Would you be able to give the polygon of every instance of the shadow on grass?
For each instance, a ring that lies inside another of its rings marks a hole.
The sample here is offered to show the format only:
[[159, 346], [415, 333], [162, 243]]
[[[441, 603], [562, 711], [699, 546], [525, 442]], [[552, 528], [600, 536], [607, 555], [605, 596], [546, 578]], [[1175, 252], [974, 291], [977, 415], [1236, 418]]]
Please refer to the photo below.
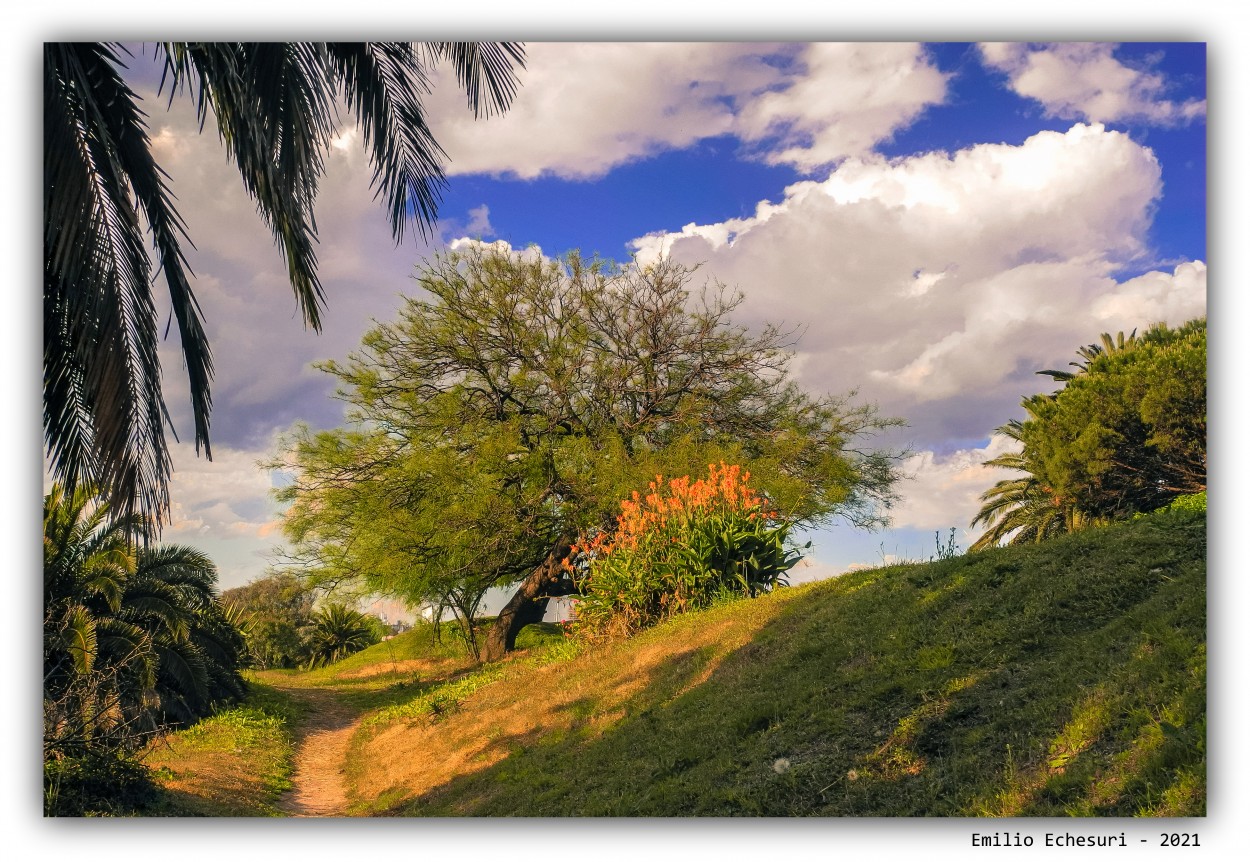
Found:
[[[458, 744], [479, 746], [472, 765], [420, 792], [398, 783], [380, 795], [375, 813], [394, 815], [585, 816], [1125, 816], [1200, 816], [1205, 813], [1205, 518], [1171, 515], [1069, 536], [1037, 547], [1011, 548], [930, 564], [861, 572], [760, 600], [756, 607], [728, 607], [676, 622], [634, 642], [591, 656], [533, 679], [552, 691], [516, 689], [546, 711], [528, 727]], [[745, 626], [736, 649], [699, 634], [709, 625]], [[429, 734], [483, 732], [453, 715]], [[566, 683], [586, 690], [580, 697], [556, 697]]]

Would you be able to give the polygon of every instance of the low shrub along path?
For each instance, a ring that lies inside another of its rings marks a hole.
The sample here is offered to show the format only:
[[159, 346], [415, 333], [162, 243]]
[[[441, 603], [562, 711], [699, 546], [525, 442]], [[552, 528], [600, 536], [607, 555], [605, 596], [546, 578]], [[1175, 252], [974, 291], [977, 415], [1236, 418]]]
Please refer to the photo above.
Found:
[[294, 773], [292, 779], [294, 787], [278, 800], [277, 808], [291, 816], [304, 817], [324, 817], [345, 816], [347, 805], [344, 771], [348, 744], [360, 721], [361, 712], [343, 703], [332, 691], [292, 687], [283, 690], [308, 706], [308, 713], [298, 730]]

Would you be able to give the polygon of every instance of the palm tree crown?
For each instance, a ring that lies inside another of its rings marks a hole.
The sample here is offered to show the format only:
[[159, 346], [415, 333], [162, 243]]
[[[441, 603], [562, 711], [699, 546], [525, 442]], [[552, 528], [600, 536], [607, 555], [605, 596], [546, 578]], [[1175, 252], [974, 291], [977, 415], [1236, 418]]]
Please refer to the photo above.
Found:
[[244, 684], [239, 672], [247, 646], [216, 595], [216, 566], [200, 551], [184, 546], [138, 546], [131, 537], [146, 526], [111, 517], [108, 505], [81, 487], [70, 495], [55, 484], [44, 500], [44, 678], [45, 752], [74, 750], [108, 737], [122, 747], [135, 745], [146, 732], [168, 724], [190, 722], [209, 713], [215, 704], [243, 697]]
[[[120, 516], [135, 510], [162, 515], [167, 510], [170, 461], [163, 431], [170, 421], [162, 395], [149, 240], [168, 288], [190, 385], [197, 449], [210, 458], [209, 429], [213, 364], [182, 243], [189, 240], [162, 171], [152, 154], [140, 100], [123, 80], [123, 48], [109, 43], [48, 43], [44, 52], [44, 438], [52, 473], [70, 492], [81, 483], [100, 488]], [[480, 115], [507, 108], [516, 90], [515, 66], [523, 65], [523, 50], [515, 43], [160, 43], [154, 50], [165, 66], [160, 91], [170, 99], [189, 94], [203, 124], [210, 114], [247, 190], [282, 251], [305, 324], [318, 331], [324, 295], [316, 271], [314, 203], [340, 98], [362, 130], [374, 169], [373, 186], [386, 203], [395, 240], [401, 240], [410, 216], [425, 235], [436, 217], [445, 155], [429, 131], [422, 105], [431, 67], [440, 60], [450, 62], [472, 109]]]
[[[997, 546], [1005, 541], [1009, 544], [1037, 543], [1091, 524], [1096, 520], [1081, 512], [1072, 502], [1057, 494], [1037, 475], [1038, 471], [1024, 451], [1005, 453], [984, 463], [989, 466], [1013, 470], [1021, 474], [1018, 478], [1001, 480], [981, 495], [982, 506], [970, 524], [974, 527], [984, 524], [986, 531], [969, 547], [970, 552]], [[1013, 420], [996, 431], [1022, 444], [1022, 421]]]
[[[1005, 541], [1009, 544], [1035, 543], [1099, 523], [1103, 520], [1081, 511], [1073, 501], [1058, 494], [1040, 478], [1041, 471], [1023, 447], [1023, 422], [1013, 420], [995, 430], [1022, 445], [1021, 451], [1006, 453], [988, 461], [986, 465], [1017, 471], [1021, 475], [1016, 478], [1001, 480], [981, 495], [982, 506], [970, 526], [984, 525], [987, 529], [968, 549], [975, 551], [997, 546]], [[1082, 360], [1068, 363], [1076, 372], [1048, 369], [1035, 372], [1064, 384], [1089, 371], [1089, 364], [1098, 357], [1132, 349], [1138, 342], [1135, 328], [1127, 337], [1122, 330], [1114, 338], [1108, 333], [1100, 334], [1100, 342], [1079, 347], [1077, 353]], [[1039, 394], [1023, 399], [1022, 404], [1030, 420], [1037, 419], [1035, 408], [1053, 395]]]

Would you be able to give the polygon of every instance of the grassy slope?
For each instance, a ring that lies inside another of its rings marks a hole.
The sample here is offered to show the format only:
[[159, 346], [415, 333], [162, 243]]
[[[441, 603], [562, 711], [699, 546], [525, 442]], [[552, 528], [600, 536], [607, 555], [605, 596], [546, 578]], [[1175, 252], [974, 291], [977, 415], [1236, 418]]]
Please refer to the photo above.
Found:
[[1009, 548], [941, 562], [864, 571], [676, 620], [630, 641], [554, 663], [523, 659], [459, 679], [454, 686], [391, 690], [377, 706], [390, 705], [356, 737], [349, 775], [357, 813], [413, 815], [1040, 815], [1200, 815], [1205, 813], [1205, 521], [1202, 515], [1166, 514], [1025, 548]]
[[430, 688], [430, 680], [464, 671], [471, 664], [448, 631], [440, 644], [433, 641], [430, 627], [422, 626], [381, 644], [377, 644], [332, 666], [309, 672], [286, 670], [252, 671], [247, 701], [186, 728], [163, 735], [147, 748], [143, 757], [162, 792], [156, 804], [145, 810], [144, 814], [170, 816], [282, 816], [274, 803], [291, 785], [295, 751], [295, 729], [306, 708], [282, 688], [333, 687], [348, 703], [364, 710], [412, 701], [414, 693]]
[[294, 754], [292, 728], [302, 715], [299, 705], [286, 695], [267, 686], [252, 683], [247, 703], [221, 712], [186, 729], [165, 735], [150, 745], [143, 757], [163, 792], [158, 803], [145, 814], [171, 816], [280, 816], [274, 805], [280, 794], [289, 788]]

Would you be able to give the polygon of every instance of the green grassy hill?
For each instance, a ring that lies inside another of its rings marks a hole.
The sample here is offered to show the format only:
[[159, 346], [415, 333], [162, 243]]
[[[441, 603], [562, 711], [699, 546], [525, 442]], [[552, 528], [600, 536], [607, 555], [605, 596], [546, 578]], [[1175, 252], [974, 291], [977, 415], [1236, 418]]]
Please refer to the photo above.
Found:
[[352, 773], [357, 812], [414, 815], [827, 815], [908, 816], [1204, 815], [1205, 811], [1205, 515], [1169, 513], [1032, 546], [997, 550], [948, 560], [865, 571], [688, 616], [629, 641], [561, 660], [521, 660], [462, 679], [432, 708], [430, 691], [367, 722], [355, 745]]
[[1204, 514], [1175, 512], [1077, 534], [1036, 546], [1002, 549], [930, 563], [867, 570], [682, 617], [627, 641], [593, 649], [565, 640], [550, 626], [526, 630], [526, 649], [504, 662], [476, 668], [451, 646], [435, 646], [426, 627], [315, 673], [260, 673], [274, 684], [333, 688], [365, 714], [347, 761], [350, 812], [361, 815], [632, 816], [1086, 816], [1093, 815], [1202, 816], [1206, 807], [1206, 527]]

